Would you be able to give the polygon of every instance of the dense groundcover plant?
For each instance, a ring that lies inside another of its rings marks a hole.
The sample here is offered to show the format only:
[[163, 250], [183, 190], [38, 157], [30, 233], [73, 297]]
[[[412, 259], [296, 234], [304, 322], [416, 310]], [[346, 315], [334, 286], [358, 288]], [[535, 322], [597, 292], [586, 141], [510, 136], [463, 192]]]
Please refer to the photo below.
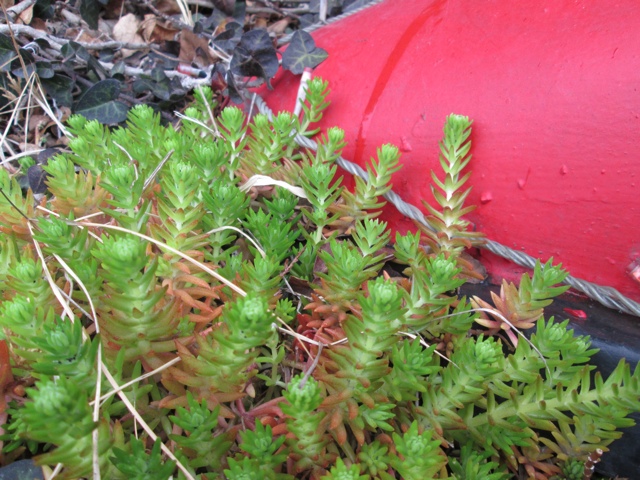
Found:
[[[0, 169], [0, 277], [0, 409], [4, 464], [28, 456], [56, 471], [57, 478], [162, 479], [428, 479], [588, 479], [590, 464], [632, 421], [627, 415], [640, 409], [640, 372], [622, 361], [606, 381], [588, 363], [594, 351], [588, 338], [574, 335], [565, 323], [544, 316], [544, 307], [566, 288], [557, 286], [566, 274], [548, 261], [516, 285], [505, 283], [490, 303], [458, 296], [457, 290], [474, 272], [465, 250], [483, 239], [464, 221], [470, 126], [468, 118], [451, 114], [446, 120], [440, 158], [442, 171], [434, 174], [428, 226], [392, 239], [385, 223], [377, 219], [393, 173], [400, 169], [398, 148], [384, 144], [368, 167], [368, 180], [356, 179], [354, 190], [343, 189], [335, 161], [344, 146], [344, 133], [336, 127], [321, 134], [313, 127], [328, 104], [326, 82], [311, 80], [301, 118], [283, 111], [271, 120], [259, 114], [248, 120], [239, 108], [226, 108], [215, 118], [211, 90], [201, 88], [178, 128], [164, 125], [149, 107], [132, 109], [126, 127], [112, 130], [81, 117], [70, 118], [71, 152], [54, 157], [47, 166], [49, 195], [38, 202]], [[294, 142], [295, 133], [320, 139], [317, 151], [303, 150]], [[521, 331], [535, 327], [528, 339]]]

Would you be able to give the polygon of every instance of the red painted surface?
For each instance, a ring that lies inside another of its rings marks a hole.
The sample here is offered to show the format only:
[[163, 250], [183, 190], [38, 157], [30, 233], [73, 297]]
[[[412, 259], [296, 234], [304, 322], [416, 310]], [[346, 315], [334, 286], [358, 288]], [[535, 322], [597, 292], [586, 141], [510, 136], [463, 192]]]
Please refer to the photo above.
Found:
[[[395, 143], [402, 151], [404, 168], [393, 177], [394, 190], [409, 202], [420, 205], [422, 199], [432, 202], [429, 186], [431, 169], [438, 169], [438, 146], [445, 117], [452, 112], [473, 118], [471, 177], [472, 192], [468, 201], [479, 206], [469, 217], [489, 238], [544, 260], [552, 256], [575, 276], [615, 288], [640, 302], [640, 284], [630, 274], [630, 266], [640, 255], [640, 77], [640, 5], [639, 1], [545, 0], [534, 2], [442, 0], [434, 1], [390, 0], [313, 33], [316, 43], [329, 51], [329, 57], [314, 73], [330, 81], [332, 104], [326, 112], [324, 125], [344, 127], [349, 144], [343, 157], [364, 165], [381, 143]], [[293, 108], [298, 79], [287, 74], [274, 79], [275, 90], [265, 97], [274, 110]], [[483, 251], [483, 261], [495, 275], [511, 277], [515, 266]], [[416, 229], [413, 224], [388, 207], [384, 217], [398, 230]]]

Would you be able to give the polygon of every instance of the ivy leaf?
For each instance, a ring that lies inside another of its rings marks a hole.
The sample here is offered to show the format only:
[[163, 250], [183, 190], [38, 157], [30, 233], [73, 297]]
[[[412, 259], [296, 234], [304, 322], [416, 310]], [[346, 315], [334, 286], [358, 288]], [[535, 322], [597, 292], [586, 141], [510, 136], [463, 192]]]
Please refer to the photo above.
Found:
[[109, 76], [107, 72], [93, 55], [88, 52], [84, 47], [77, 43], [72, 41], [70, 41], [61, 47], [61, 52], [63, 56], [63, 63], [73, 59], [77, 56], [81, 60], [86, 63], [90, 70], [92, 70], [97, 73], [96, 77], [103, 78]]
[[75, 113], [80, 114], [91, 120], [95, 119], [104, 124], [116, 124], [125, 120], [129, 108], [124, 103], [117, 101], [118, 96], [120, 92], [120, 82], [114, 79], [107, 79], [97, 83], [84, 93], [76, 106]]
[[234, 76], [232, 72], [228, 71], [226, 74], [226, 80], [228, 88], [228, 94], [230, 98], [235, 104], [239, 104], [243, 102], [243, 99], [238, 87], [236, 84]]
[[266, 30], [256, 29], [258, 30], [252, 30], [244, 34], [234, 51], [230, 64], [230, 69], [233, 74], [248, 77], [259, 77], [267, 81], [274, 76], [278, 69], [279, 63], [273, 43]]
[[72, 103], [72, 91], [74, 84], [72, 79], [67, 76], [60, 74], [56, 74], [50, 78], [41, 78], [41, 82], [47, 94], [57, 102], [58, 106], [64, 106], [71, 107]]
[[55, 10], [52, 4], [54, 2], [51, 0], [36, 0], [35, 4], [33, 8], [33, 13], [35, 17], [40, 18], [45, 20], [53, 18], [54, 14], [55, 14]]
[[81, 0], [79, 9], [81, 17], [88, 25], [91, 29], [96, 30], [98, 29], [98, 18], [104, 4], [105, 6], [107, 2], [106, 0]]
[[89, 52], [82, 46], [76, 42], [70, 41], [61, 47], [61, 52], [63, 56], [63, 63], [71, 59], [77, 55], [81, 60], [87, 61], [90, 56]]
[[38, 61], [35, 63], [36, 67], [36, 71], [40, 79], [49, 79], [55, 76], [55, 72], [50, 62], [44, 61]]
[[213, 39], [213, 43], [218, 47], [227, 52], [232, 52], [237, 46], [241, 39], [242, 29], [242, 25], [236, 22], [230, 22], [225, 26], [225, 30], [219, 34]]
[[10, 64], [12, 59], [16, 57], [16, 53], [14, 49], [13, 44], [10, 38], [4, 34], [0, 34], [0, 64], [2, 71], [6, 71], [10, 69]]
[[169, 79], [161, 68], [156, 67], [151, 71], [151, 75], [142, 77], [133, 82], [133, 88], [134, 92], [139, 93], [150, 91], [160, 100], [160, 106], [164, 107], [168, 107], [183, 99], [188, 92], [182, 87], [178, 79]]
[[283, 68], [289, 70], [295, 74], [302, 74], [305, 68], [314, 68], [327, 58], [328, 54], [327, 51], [316, 46], [315, 42], [310, 34], [301, 30], [297, 30], [293, 35], [289, 45], [283, 54], [282, 59]]

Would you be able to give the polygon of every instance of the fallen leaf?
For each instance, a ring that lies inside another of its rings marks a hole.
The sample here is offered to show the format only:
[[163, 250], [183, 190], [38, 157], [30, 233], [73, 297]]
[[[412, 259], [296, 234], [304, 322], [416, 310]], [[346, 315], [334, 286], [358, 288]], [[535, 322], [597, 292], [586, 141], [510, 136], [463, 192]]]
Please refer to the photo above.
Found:
[[150, 43], [162, 43], [166, 41], [174, 41], [179, 30], [173, 27], [168, 23], [161, 20], [153, 14], [146, 14], [140, 25], [140, 32], [145, 42]]
[[76, 42], [91, 43], [97, 41], [96, 36], [91, 33], [96, 34], [96, 32], [89, 30], [85, 28], [72, 27], [65, 31], [65, 37]]
[[[114, 27], [112, 35], [115, 40], [125, 43], [144, 43], [144, 40], [138, 32], [141, 21], [133, 14], [128, 14], [122, 17], [121, 17]], [[122, 48], [121, 53], [123, 58], [129, 57], [137, 51]]]
[[102, 18], [107, 19], [119, 19], [122, 13], [124, 0], [109, 0], [103, 10]]
[[482, 283], [487, 276], [487, 271], [483, 264], [478, 260], [465, 252], [461, 253], [460, 258], [463, 263], [464, 267], [463, 271], [460, 275], [461, 278], [464, 278], [467, 283], [477, 284]]
[[279, 35], [283, 34], [291, 23], [291, 19], [288, 17], [284, 18], [274, 22], [267, 27], [267, 31], [274, 34]]
[[30, 6], [24, 10], [14, 19], [14, 23], [18, 24], [23, 23], [21, 24], [29, 25], [31, 22], [33, 18], [33, 7], [35, 4]]
[[260, 29], [266, 29], [268, 24], [268, 19], [264, 17], [259, 17], [255, 19], [255, 20], [253, 28]]
[[181, 13], [180, 9], [176, 0], [160, 0], [155, 3], [156, 7], [158, 11], [166, 15], [173, 15]]
[[38, 17], [34, 18], [33, 18], [30, 24], [31, 27], [37, 30], [43, 31], [47, 31], [47, 26], [46, 21]]
[[180, 53], [179, 58], [181, 62], [189, 65], [193, 63], [201, 67], [205, 67], [211, 65], [213, 61], [212, 57], [209, 53], [209, 49], [208, 40], [194, 33], [187, 29], [182, 29], [180, 36]]

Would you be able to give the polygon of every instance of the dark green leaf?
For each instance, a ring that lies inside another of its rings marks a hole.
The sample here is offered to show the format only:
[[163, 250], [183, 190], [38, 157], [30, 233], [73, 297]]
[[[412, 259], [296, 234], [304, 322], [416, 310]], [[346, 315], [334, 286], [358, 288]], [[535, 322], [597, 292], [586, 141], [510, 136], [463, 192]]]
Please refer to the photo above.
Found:
[[120, 82], [113, 79], [108, 79], [97, 83], [87, 90], [78, 103], [77, 110], [82, 110], [96, 106], [118, 98], [121, 88]]
[[54, 8], [52, 4], [52, 0], [37, 0], [34, 6], [33, 11], [34, 16], [44, 19], [48, 19], [52, 18], [55, 12]]
[[72, 59], [76, 54], [82, 61], [87, 61], [91, 56], [87, 50], [82, 46], [76, 42], [70, 41], [61, 47], [61, 52], [63, 55], [65, 61]]
[[41, 82], [44, 87], [47, 94], [56, 101], [57, 105], [71, 107], [72, 103], [72, 89], [74, 84], [70, 77], [59, 74], [52, 76], [54, 77], [41, 79]]
[[52, 48], [51, 45], [51, 44], [47, 39], [43, 38], [40, 38], [32, 40], [42, 49], [47, 49]]
[[19, 78], [24, 78], [25, 74], [28, 78], [32, 74], [35, 68], [35, 61], [32, 51], [20, 48], [20, 59], [15, 57], [11, 64], [11, 70], [14, 75]]
[[274, 76], [278, 69], [279, 64], [275, 49], [271, 39], [266, 31], [258, 29], [247, 32], [241, 38], [240, 42], [234, 51], [230, 64], [230, 68], [231, 72], [237, 75], [248, 77], [260, 77], [267, 81]]
[[120, 75], [124, 75], [126, 66], [124, 62], [122, 61], [118, 61], [113, 67], [110, 72], [110, 75], [113, 76]]
[[295, 74], [302, 74], [305, 68], [314, 68], [327, 58], [328, 54], [324, 49], [317, 47], [311, 35], [304, 31], [298, 30], [293, 35], [290, 43], [282, 57], [282, 63], [283, 67]]
[[0, 71], [9, 71], [12, 59], [16, 57], [16, 54], [11, 38], [3, 34], [0, 34]]
[[187, 92], [181, 85], [178, 79], [169, 80], [163, 73], [164, 78], [159, 81], [155, 81], [154, 79], [145, 77], [135, 80], [133, 84], [133, 89], [135, 93], [140, 93], [150, 91], [161, 101], [159, 105], [168, 107], [177, 102], [183, 99]]
[[228, 90], [228, 96], [235, 104], [239, 104], [243, 102], [243, 98], [236, 84], [234, 76], [232, 72], [228, 71], [226, 74], [226, 79]]
[[116, 100], [120, 92], [120, 82], [114, 79], [107, 79], [97, 83], [83, 94], [76, 107], [75, 112], [84, 116], [89, 119], [97, 119], [100, 123], [107, 124], [115, 124], [125, 120], [128, 108], [125, 104]]
[[227, 52], [232, 52], [237, 45], [240, 41], [242, 33], [242, 27], [239, 23], [233, 22], [229, 22], [226, 26], [224, 31], [218, 35], [213, 39], [213, 43], [218, 47]]
[[88, 25], [92, 30], [97, 30], [98, 26], [98, 21], [99, 15], [102, 9], [102, 3], [98, 0], [81, 0], [80, 5], [80, 14], [82, 18]]
[[96, 119], [101, 123], [110, 125], [119, 123], [126, 120], [129, 107], [124, 103], [117, 101], [112, 101], [84, 110], [74, 112], [82, 115], [91, 120]]
[[162, 68], [157, 68], [156, 66], [151, 72], [151, 79], [157, 82], [160, 82], [165, 80], [168, 78]]
[[[72, 59], [76, 56], [81, 60], [87, 63], [88, 67], [97, 75], [93, 75], [93, 77], [104, 78], [109, 76], [98, 60], [92, 55], [81, 45], [70, 40], [67, 44], [63, 45], [61, 51], [64, 58], [62, 62], [66, 62]], [[90, 74], [89, 78], [93, 78]]]
[[52, 78], [55, 74], [52, 65], [48, 62], [44, 61], [36, 62], [36, 71], [40, 79], [48, 79]]

